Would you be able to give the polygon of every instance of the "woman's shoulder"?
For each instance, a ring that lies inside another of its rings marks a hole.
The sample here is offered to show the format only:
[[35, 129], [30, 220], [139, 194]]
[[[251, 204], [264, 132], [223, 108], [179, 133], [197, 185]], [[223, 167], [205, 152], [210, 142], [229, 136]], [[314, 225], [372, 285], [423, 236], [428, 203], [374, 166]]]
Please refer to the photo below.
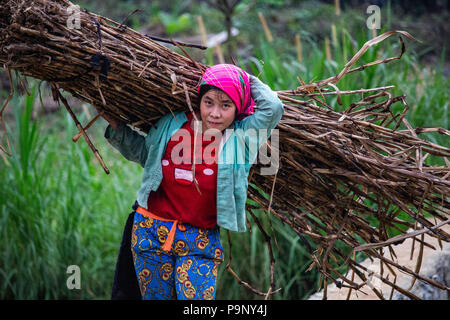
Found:
[[164, 132], [173, 129], [177, 127], [181, 127], [187, 120], [187, 117], [184, 111], [180, 111], [180, 112], [169, 113], [161, 117], [152, 127], [149, 132], [147, 136], [161, 135]]
[[146, 137], [146, 142], [148, 146], [155, 142], [160, 141], [162, 137], [169, 134], [170, 135], [176, 130], [178, 129], [186, 122], [187, 118], [185, 112], [181, 111], [181, 112], [168, 113], [160, 118], [152, 127], [148, 133]]
[[160, 125], [165, 125], [163, 124], [169, 123], [173, 121], [178, 122], [185, 122], [187, 118], [186, 112], [182, 111], [177, 111], [179, 112], [169, 113], [168, 113], [163, 116], [159, 119], [155, 125], [157, 127]]

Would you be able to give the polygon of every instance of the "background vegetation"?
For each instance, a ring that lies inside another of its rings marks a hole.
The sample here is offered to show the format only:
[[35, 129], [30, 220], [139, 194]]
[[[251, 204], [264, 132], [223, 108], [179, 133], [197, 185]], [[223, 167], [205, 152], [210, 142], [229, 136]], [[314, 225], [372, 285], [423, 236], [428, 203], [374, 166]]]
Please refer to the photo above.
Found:
[[[78, 131], [64, 108], [56, 108], [51, 112], [47, 109], [49, 93], [44, 83], [29, 79], [28, 87], [29, 95], [15, 95], [7, 110], [6, 119], [13, 149], [12, 157], [1, 156], [0, 162], [0, 299], [109, 299], [116, 260], [124, 224], [141, 182], [142, 168], [125, 160], [102, 138], [106, 124], [102, 119], [88, 131], [111, 171], [111, 175], [106, 176], [84, 140], [74, 143], [70, 140]], [[232, 25], [240, 31], [230, 44], [222, 45], [226, 63], [232, 55], [240, 65], [276, 90], [292, 89], [299, 85], [297, 76], [308, 82], [335, 75], [364, 43], [372, 37], [372, 31], [366, 28], [366, 4], [361, 1], [343, 2], [339, 16], [333, 1], [241, 1], [232, 14]], [[449, 88], [447, 51], [440, 41], [433, 41], [440, 36], [428, 31], [442, 28], [448, 16], [448, 1], [438, 1], [442, 6], [437, 14], [434, 10], [418, 12], [401, 4], [394, 6], [388, 1], [379, 1], [381, 8], [381, 32], [398, 28], [409, 32], [423, 42], [406, 41], [407, 51], [401, 60], [349, 75], [339, 83], [340, 90], [396, 85], [395, 94], [405, 94], [410, 107], [407, 118], [413, 126], [437, 126], [449, 129]], [[144, 9], [129, 18], [126, 24], [145, 33], [175, 38], [200, 41], [197, 16], [202, 15], [208, 34], [225, 31], [224, 13], [202, 1], [119, 1], [105, 0], [100, 2], [74, 1], [87, 9], [121, 22], [134, 9]], [[307, 247], [293, 231], [260, 210], [255, 214], [262, 219], [265, 229], [272, 235], [276, 256], [276, 283], [282, 290], [273, 299], [305, 299], [318, 288], [319, 277], [316, 271], [305, 272], [311, 263]], [[251, 233], [232, 233], [233, 253], [232, 267], [243, 280], [264, 291], [269, 287], [269, 254], [258, 228], [254, 226]], [[224, 232], [222, 239], [227, 259], [219, 271], [217, 299], [260, 299], [236, 282], [224, 268], [228, 258], [228, 241]], [[392, 38], [368, 51], [360, 63], [397, 55], [400, 49], [398, 40]], [[68, 265], [80, 265], [82, 289], [67, 290]], [[218, 63], [213, 47], [204, 52], [188, 48], [189, 53], [205, 64]], [[85, 124], [95, 112], [92, 108], [74, 105], [79, 120]], [[257, 12], [263, 12], [274, 40], [270, 43], [261, 25]], [[421, 134], [424, 138], [448, 147], [448, 138], [435, 134]], [[3, 72], [1, 97], [6, 97], [9, 91], [7, 80]], [[302, 59], [298, 58], [295, 35], [301, 36]], [[440, 21], [431, 27], [427, 23], [431, 16]], [[428, 157], [428, 164], [440, 164], [436, 159]], [[346, 96], [343, 101], [344, 106], [350, 102]], [[326, 38], [330, 44], [327, 57]], [[328, 103], [338, 106], [332, 98]], [[3, 131], [0, 136], [4, 146]]]

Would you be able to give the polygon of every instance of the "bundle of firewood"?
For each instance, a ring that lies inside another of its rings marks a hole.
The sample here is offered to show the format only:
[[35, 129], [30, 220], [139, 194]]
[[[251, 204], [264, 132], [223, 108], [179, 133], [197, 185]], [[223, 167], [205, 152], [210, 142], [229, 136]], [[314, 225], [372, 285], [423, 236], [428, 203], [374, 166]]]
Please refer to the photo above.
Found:
[[[343, 91], [337, 84], [346, 74], [401, 58], [404, 48], [398, 57], [381, 60], [350, 69], [368, 48], [394, 34], [411, 37], [407, 32], [391, 31], [369, 40], [336, 76], [313, 83], [304, 83], [298, 88], [277, 92], [285, 107], [285, 112], [278, 126], [279, 148], [269, 142], [268, 150], [279, 153], [276, 175], [262, 175], [258, 164], [251, 170], [248, 197], [252, 200], [248, 211], [265, 236], [272, 257], [272, 242], [252, 209], [262, 207], [295, 231], [311, 249], [312, 265], [323, 274], [323, 286], [332, 281], [356, 291], [366, 284], [353, 281], [355, 274], [363, 280], [367, 279], [367, 270], [355, 260], [355, 253], [361, 250], [384, 265], [391, 271], [400, 270], [441, 289], [448, 290], [446, 285], [420, 275], [421, 258], [413, 271], [395, 262], [395, 244], [413, 236], [420, 247], [436, 247], [419, 239], [425, 232], [440, 241], [450, 241], [450, 236], [441, 227], [449, 222], [450, 169], [448, 160], [450, 149], [420, 138], [419, 133], [434, 131], [449, 136], [449, 131], [442, 128], [412, 128], [405, 118], [408, 108], [405, 97], [392, 95], [393, 86]], [[183, 56], [162, 45], [149, 36], [138, 33], [122, 24], [83, 10], [76, 13], [79, 25], [68, 24], [77, 9], [67, 0], [10, 0], [0, 3], [0, 62], [6, 70], [18, 70], [23, 75], [48, 81], [53, 89], [54, 98], [63, 102], [80, 131], [106, 169], [101, 158], [85, 132], [92, 122], [83, 128], [60, 91], [61, 89], [134, 127], [146, 132], [161, 116], [178, 111], [192, 111], [197, 103], [196, 87], [207, 66], [193, 60], [183, 48], [186, 44], [172, 40], [168, 41], [185, 52]], [[335, 96], [340, 104], [343, 94], [360, 98], [340, 113], [326, 102], [326, 96]], [[268, 296], [277, 292], [271, 264], [272, 280], [268, 293], [264, 293], [241, 281], [228, 264], [229, 271], [253, 292]], [[418, 298], [381, 274], [380, 280], [411, 298]], [[424, 161], [430, 156], [443, 158], [447, 166], [431, 166]], [[393, 106], [403, 105], [403, 112], [395, 113]], [[391, 260], [382, 254], [382, 250], [390, 250]], [[375, 288], [370, 288], [382, 299], [382, 293]], [[0, 113], [0, 117], [8, 103], [8, 98]], [[346, 273], [340, 272], [345, 265]]]

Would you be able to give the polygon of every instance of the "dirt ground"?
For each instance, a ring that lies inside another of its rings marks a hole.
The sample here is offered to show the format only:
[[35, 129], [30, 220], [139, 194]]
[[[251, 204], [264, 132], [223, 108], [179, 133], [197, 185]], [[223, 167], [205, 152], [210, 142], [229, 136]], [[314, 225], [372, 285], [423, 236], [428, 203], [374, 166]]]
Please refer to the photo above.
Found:
[[[435, 272], [436, 263], [439, 258], [450, 259], [450, 243], [446, 242], [442, 242], [442, 250], [437, 239], [425, 234], [424, 241], [437, 248], [435, 250], [424, 245], [422, 264], [419, 274], [440, 282]], [[416, 267], [420, 246], [416, 240], [414, 247], [413, 257], [411, 260], [411, 251], [413, 240], [411, 238], [406, 240], [401, 244], [393, 246], [397, 258], [393, 260], [388, 250], [383, 253], [385, 257], [394, 261], [398, 264], [414, 271]], [[370, 287], [366, 285], [359, 291], [352, 290], [349, 300], [380, 300]], [[332, 300], [343, 300], [347, 299], [349, 288], [344, 288], [340, 289], [334, 284], [328, 286], [327, 295], [327, 299]], [[366, 273], [365, 276], [369, 279], [372, 286], [382, 292], [385, 299], [389, 299], [392, 291], [391, 287], [385, 284], [379, 279], [375, 275], [371, 276]], [[395, 283], [401, 288], [408, 290], [413, 280], [412, 276], [394, 267], [393, 269], [397, 276]], [[380, 274], [380, 265], [379, 261], [371, 261], [367, 259], [361, 264], [376, 274]], [[389, 281], [394, 282], [395, 276], [384, 266], [383, 277], [388, 279]], [[309, 300], [318, 300], [323, 298], [323, 289], [310, 297]], [[450, 225], [448, 224], [441, 228], [448, 233], [450, 232]], [[360, 283], [364, 282], [355, 274], [355, 282]], [[425, 283], [417, 279], [415, 286]], [[448, 293], [440, 292], [440, 296], [448, 297]], [[447, 279], [449, 272], [447, 268]], [[394, 294], [394, 300], [397, 295]], [[420, 235], [416, 238], [420, 239]]]

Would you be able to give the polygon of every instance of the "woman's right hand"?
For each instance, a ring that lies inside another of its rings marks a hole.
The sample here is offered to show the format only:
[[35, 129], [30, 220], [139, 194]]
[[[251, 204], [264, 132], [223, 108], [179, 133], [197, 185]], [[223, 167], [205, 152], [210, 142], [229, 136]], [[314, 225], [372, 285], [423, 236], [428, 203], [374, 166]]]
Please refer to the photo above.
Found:
[[113, 116], [109, 115], [100, 108], [96, 106], [94, 106], [97, 111], [111, 126], [113, 130], [117, 130], [118, 127], [121, 122], [120, 120]]

